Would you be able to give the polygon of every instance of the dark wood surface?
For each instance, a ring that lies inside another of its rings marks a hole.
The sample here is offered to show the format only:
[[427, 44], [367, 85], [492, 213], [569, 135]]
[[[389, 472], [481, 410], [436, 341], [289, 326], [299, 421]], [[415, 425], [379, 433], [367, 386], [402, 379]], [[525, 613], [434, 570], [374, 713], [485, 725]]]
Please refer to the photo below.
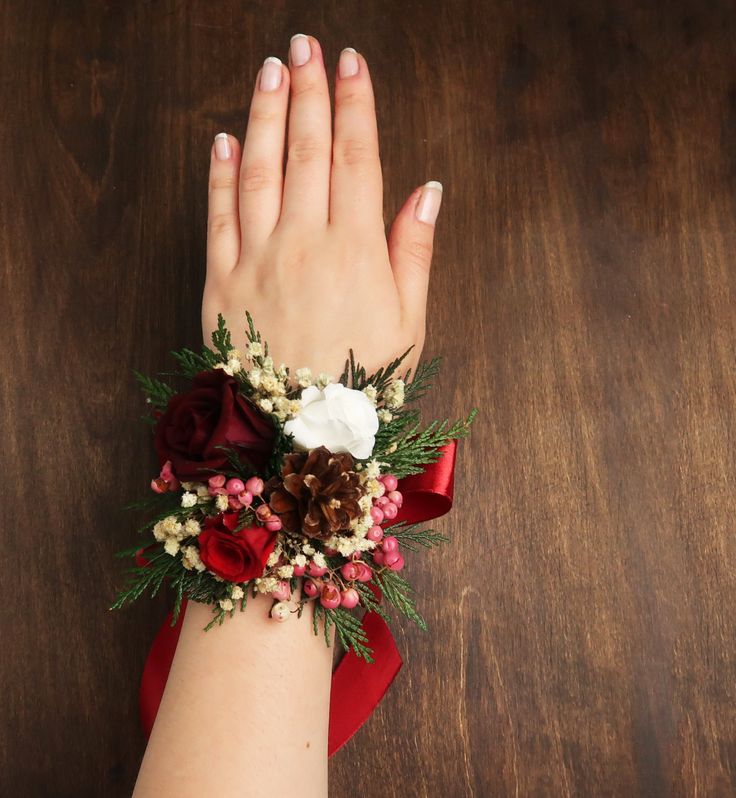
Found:
[[409, 564], [432, 633], [397, 627], [406, 666], [375, 717], [331, 763], [333, 796], [723, 796], [736, 795], [736, 544], [734, 540], [736, 457], [736, 14], [730, 3], [534, 2], [126, 2], [5, 0], [0, 7], [0, 274], [3, 545], [2, 549], [0, 794], [25, 798], [130, 795], [144, 745], [137, 718], [137, 684], [148, 646], [168, 606], [164, 598], [115, 614], [106, 611], [121, 574], [112, 552], [129, 544], [133, 521], [119, 509], [143, 490], [154, 461], [131, 368], [164, 369], [172, 345], [197, 345], [205, 247], [206, 175], [211, 137], [222, 128], [241, 135], [253, 76], [265, 55], [284, 56], [292, 32], [318, 35], [333, 67], [340, 47], [352, 45], [368, 56], [376, 85], [389, 219], [415, 184], [439, 178], [446, 186], [432, 281], [426, 355], [445, 355], [445, 372], [426, 408], [428, 414], [460, 413], [473, 403], [482, 409], [471, 444], [462, 445], [455, 514], [437, 525], [454, 536], [454, 548]]

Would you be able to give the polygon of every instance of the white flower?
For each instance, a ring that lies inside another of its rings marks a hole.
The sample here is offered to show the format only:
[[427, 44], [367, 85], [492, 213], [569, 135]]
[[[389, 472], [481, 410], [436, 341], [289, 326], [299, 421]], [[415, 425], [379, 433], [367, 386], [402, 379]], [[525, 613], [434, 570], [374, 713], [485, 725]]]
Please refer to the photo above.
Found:
[[256, 389], [260, 386], [262, 378], [262, 370], [258, 368], [255, 368], [250, 370], [247, 374], [247, 378], [251, 385]]
[[285, 432], [294, 436], [296, 445], [305, 449], [311, 449], [323, 445], [333, 452], [348, 452], [355, 457], [361, 459], [369, 457], [375, 444], [375, 435], [379, 426], [376, 410], [364, 392], [348, 388], [339, 383], [333, 383], [322, 389], [316, 386], [311, 386], [303, 390], [301, 396], [301, 408], [297, 417], [287, 422], [284, 427]]
[[165, 552], [174, 557], [180, 548], [179, 544], [175, 538], [168, 538], [164, 545]]
[[244, 596], [244, 591], [242, 587], [236, 584], [232, 591], [231, 598], [234, 600], [241, 600]]
[[313, 561], [315, 565], [319, 568], [326, 567], [327, 564], [325, 558], [324, 554], [321, 552], [316, 552], [313, 556]]
[[190, 492], [185, 492], [181, 498], [181, 506], [185, 508], [190, 508], [194, 506], [197, 502], [197, 494]]
[[242, 365], [240, 360], [235, 357], [230, 357], [227, 363], [228, 373], [232, 376], [234, 372], [238, 372], [242, 369]]
[[404, 404], [405, 396], [405, 382], [401, 379], [395, 379], [388, 385], [384, 391], [383, 397], [386, 407], [394, 409], [399, 408]]
[[153, 533], [156, 540], [160, 542], [164, 541], [166, 539], [167, 535], [162, 521], [158, 521], [153, 528]]
[[310, 368], [299, 368], [295, 372], [299, 387], [305, 388], [312, 385], [312, 376]]
[[323, 389], [332, 382], [332, 377], [328, 374], [324, 372], [321, 372], [317, 375], [316, 382], [317, 387]]
[[251, 357], [259, 357], [263, 355], [263, 347], [261, 342], [255, 341], [251, 341], [248, 345], [247, 349], [248, 353]]
[[219, 604], [223, 610], [227, 611], [231, 611], [234, 607], [232, 599], [220, 599]]
[[215, 505], [218, 510], [223, 511], [227, 510], [229, 505], [228, 496], [223, 494], [218, 494], [215, 498]]
[[390, 410], [382, 408], [377, 411], [377, 416], [380, 421], [385, 424], [389, 423], [393, 418], [393, 416]]
[[258, 592], [263, 593], [269, 593], [273, 591], [277, 588], [278, 584], [278, 579], [271, 577], [260, 578], [256, 580], [256, 588]]
[[307, 560], [306, 556], [303, 554], [297, 554], [293, 560], [294, 565], [301, 567], [306, 566]]
[[271, 400], [266, 398], [261, 398], [258, 402], [259, 407], [266, 413], [271, 413], [273, 410], [273, 405]]
[[201, 560], [198, 549], [194, 546], [190, 545], [183, 549], [182, 564], [188, 570], [196, 569], [199, 573], [205, 570], [205, 566]]
[[362, 390], [375, 406], [377, 399], [377, 390], [374, 386], [369, 384]]
[[302, 546], [302, 551], [307, 555], [312, 555], [315, 553], [315, 549], [309, 544], [307, 543]]
[[279, 568], [277, 572], [279, 577], [286, 579], [290, 579], [293, 575], [294, 569], [292, 565], [284, 565]]

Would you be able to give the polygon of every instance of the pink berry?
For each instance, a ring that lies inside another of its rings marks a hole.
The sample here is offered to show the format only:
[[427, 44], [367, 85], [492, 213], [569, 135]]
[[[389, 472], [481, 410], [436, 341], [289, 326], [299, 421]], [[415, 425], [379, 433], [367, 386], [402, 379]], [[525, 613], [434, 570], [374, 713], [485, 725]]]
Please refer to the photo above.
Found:
[[328, 609], [335, 609], [340, 606], [341, 599], [340, 592], [337, 586], [331, 583], [323, 583], [322, 590], [320, 597], [320, 602], [322, 606]]
[[387, 496], [383, 495], [377, 499], [375, 503], [378, 506], [382, 508], [386, 506], [390, 501], [390, 500]]
[[308, 564], [307, 573], [313, 577], [320, 577], [327, 573], [328, 569], [326, 566], [318, 566], [312, 561]]
[[278, 601], [288, 601], [291, 596], [291, 589], [289, 583], [282, 579], [278, 584], [277, 588], [271, 592], [271, 596]]
[[341, 598], [340, 604], [347, 609], [352, 609], [358, 605], [360, 598], [358, 592], [352, 587], [341, 592], [340, 596]]
[[236, 496], [230, 495], [228, 497], [228, 505], [229, 509], [234, 510], [238, 510], [242, 509], [242, 505]]
[[382, 480], [387, 492], [390, 492], [396, 490], [398, 485], [398, 481], [396, 477], [392, 475], [385, 475]]
[[403, 497], [402, 493], [397, 490], [395, 490], [388, 493], [388, 497], [390, 501], [394, 503], [399, 508], [401, 508], [403, 501]]
[[393, 536], [388, 536], [383, 539], [381, 546], [383, 552], [387, 553], [391, 551], [397, 551], [399, 547], [399, 543], [397, 538]]
[[256, 511], [256, 515], [258, 519], [264, 522], [268, 520], [273, 514], [270, 508], [267, 504], [260, 504]]
[[359, 574], [357, 578], [357, 581], [364, 583], [371, 581], [373, 574], [372, 570], [369, 566], [362, 562], [358, 562], [357, 564], [359, 568]]
[[385, 554], [381, 550], [377, 550], [373, 552], [373, 559], [377, 566], [382, 566], [384, 563]]
[[282, 527], [282, 523], [280, 518], [276, 515], [271, 515], [268, 519], [265, 524], [266, 530], [273, 532], [278, 532]]
[[253, 500], [252, 494], [249, 491], [245, 490], [243, 492], [239, 493], [237, 497], [238, 499], [244, 507], [250, 506]]
[[353, 581], [357, 579], [360, 573], [360, 569], [358, 564], [354, 562], [348, 562], [340, 568], [341, 575], [348, 581]]
[[224, 486], [226, 481], [226, 476], [218, 474], [209, 478], [208, 483], [209, 488], [220, 488]]
[[161, 478], [151, 480], [151, 489], [158, 494], [162, 494], [168, 492], [168, 484]]
[[306, 572], [306, 566], [293, 565], [293, 574], [295, 577], [299, 577], [303, 576]]
[[403, 560], [402, 555], [396, 550], [386, 552], [383, 556], [384, 562], [386, 566], [393, 570], [400, 570], [393, 567], [399, 560]]
[[329, 547], [325, 546], [324, 549], [324, 554], [327, 556], [334, 556], [338, 553], [337, 550], [333, 549]]
[[245, 488], [255, 496], [259, 495], [263, 492], [264, 488], [264, 483], [262, 479], [258, 477], [252, 477], [247, 480], [245, 484]]
[[393, 571], [399, 571], [403, 569], [404, 565], [404, 559], [402, 555], [397, 552], [391, 553], [395, 555], [396, 553], [397, 557], [390, 565], [387, 561], [387, 566]]
[[377, 525], [372, 526], [366, 534], [367, 539], [376, 542], [380, 541], [383, 537], [384, 533], [381, 527]]
[[245, 490], [244, 484], [241, 479], [236, 478], [232, 478], [227, 481], [225, 486], [227, 493], [232, 495], [236, 495], [240, 493]]
[[374, 506], [371, 508], [370, 513], [371, 517], [376, 524], [380, 524], [384, 519], [384, 513], [382, 509], [378, 506]]
[[384, 513], [385, 517], [390, 520], [395, 519], [398, 513], [398, 506], [391, 501], [382, 508]]
[[302, 589], [305, 595], [310, 598], [314, 598], [319, 594], [320, 590], [320, 586], [315, 582], [311, 580], [305, 580]]

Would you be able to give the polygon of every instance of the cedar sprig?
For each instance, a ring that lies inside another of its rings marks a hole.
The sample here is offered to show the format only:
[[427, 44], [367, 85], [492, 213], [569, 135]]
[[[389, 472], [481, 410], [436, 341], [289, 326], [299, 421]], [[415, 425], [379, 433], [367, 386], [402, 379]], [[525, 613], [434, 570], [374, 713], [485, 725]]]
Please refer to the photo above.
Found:
[[313, 625], [315, 635], [319, 633], [318, 623], [320, 618], [324, 618], [324, 628], [325, 640], [329, 646], [329, 628], [334, 625], [337, 638], [340, 644], [346, 651], [353, 650], [357, 656], [369, 663], [374, 662], [372, 649], [368, 645], [368, 638], [360, 620], [351, 613], [342, 608], [327, 609], [315, 602], [314, 608]]
[[410, 551], [417, 552], [419, 546], [426, 548], [434, 547], [450, 541], [448, 537], [431, 529], [421, 529], [421, 523], [409, 524], [405, 522], [400, 522], [384, 529], [385, 535], [390, 535], [397, 538], [402, 547]]
[[375, 572], [375, 579], [385, 598], [389, 602], [402, 614], [419, 626], [422, 630], [427, 631], [426, 622], [418, 612], [412, 596], [413, 589], [406, 580], [396, 572], [387, 569]]

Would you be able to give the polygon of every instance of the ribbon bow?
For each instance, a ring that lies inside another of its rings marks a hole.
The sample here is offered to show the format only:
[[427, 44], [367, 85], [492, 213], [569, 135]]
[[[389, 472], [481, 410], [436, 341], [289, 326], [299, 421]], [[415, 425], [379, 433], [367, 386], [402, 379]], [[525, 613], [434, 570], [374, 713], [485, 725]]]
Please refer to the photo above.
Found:
[[[341, 748], [366, 721], [383, 697], [403, 664], [391, 632], [385, 621], [377, 613], [367, 612], [363, 619], [363, 625], [373, 651], [374, 663], [369, 664], [349, 650], [332, 674], [328, 746], [329, 757]], [[453, 440], [441, 449], [442, 454], [436, 462], [428, 465], [423, 472], [400, 480], [399, 487], [404, 500], [395, 522], [419, 523], [438, 517], [450, 510], [453, 498], [455, 458], [457, 442]], [[150, 736], [168, 677], [181, 630], [187, 603], [184, 599], [176, 626], [171, 626], [172, 612], [170, 612], [155, 637], [144, 666], [141, 680], [139, 700], [141, 724], [146, 737]], [[139, 556], [139, 563], [145, 561]]]

